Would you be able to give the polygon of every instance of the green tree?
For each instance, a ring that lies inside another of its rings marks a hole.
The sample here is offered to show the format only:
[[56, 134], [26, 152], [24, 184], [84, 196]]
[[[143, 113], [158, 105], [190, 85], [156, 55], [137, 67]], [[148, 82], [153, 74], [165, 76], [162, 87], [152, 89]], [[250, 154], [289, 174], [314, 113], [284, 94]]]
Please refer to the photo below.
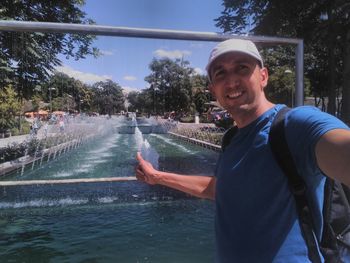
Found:
[[[294, 50], [289, 46], [277, 46], [263, 49], [261, 53], [264, 58], [265, 67], [267, 67], [269, 72], [269, 81], [268, 86], [265, 90], [267, 96], [271, 101], [285, 104], [289, 106], [294, 106], [295, 81]], [[310, 83], [306, 77], [305, 79], [304, 88], [305, 96], [310, 96]]]
[[199, 91], [195, 93], [194, 98], [195, 108], [196, 106], [196, 111], [200, 114], [204, 113], [209, 108], [204, 104], [210, 102], [209, 97], [205, 92], [199, 90]]
[[139, 92], [135, 91], [132, 91], [128, 93], [127, 98], [129, 104], [128, 109], [128, 111], [133, 112], [135, 112], [137, 110], [139, 111], [140, 109], [138, 101]]
[[315, 96], [324, 94], [325, 89], [329, 100], [327, 111], [334, 114], [336, 111], [336, 96], [342, 92], [342, 103], [343, 107], [342, 118], [347, 121], [350, 117], [350, 79], [345, 77], [350, 74], [350, 66], [345, 66], [350, 64], [350, 52], [349, 48], [350, 38], [350, 22], [349, 18], [350, 12], [350, 6], [347, 0], [324, 0], [320, 1], [302, 0], [293, 1], [279, 0], [266, 1], [252, 0], [235, 1], [231, 0], [223, 1], [224, 10], [219, 18], [216, 19], [217, 26], [223, 29], [224, 32], [241, 33], [253, 33], [259, 35], [274, 35], [286, 37], [296, 37], [305, 39], [305, 72], [310, 81]]
[[35, 94], [32, 98], [33, 111], [39, 111], [40, 107], [40, 103], [42, 99], [41, 96], [36, 95]]
[[[83, 58], [87, 55], [98, 55], [98, 49], [91, 47], [91, 45], [96, 36], [77, 34], [46, 34], [34, 32], [32, 33], [18, 33], [1, 31], [0, 36], [0, 89], [11, 82], [16, 88], [18, 95], [22, 98], [30, 98], [36, 85], [46, 81], [55, 67], [62, 63], [57, 57], [58, 54], [62, 54], [69, 58], [73, 58], [77, 60]], [[0, 2], [0, 19], [5, 20], [39, 21], [84, 24], [93, 24], [92, 20], [87, 18], [85, 13], [80, 8], [86, 2], [82, 0], [67, 0], [63, 1], [55, 0], [51, 1], [37, 0], [4, 0]]]
[[201, 114], [206, 111], [207, 111], [208, 107], [204, 104], [209, 102], [213, 99], [208, 89], [207, 89], [209, 81], [207, 77], [203, 75], [194, 74], [191, 78], [192, 93], [194, 98], [193, 98], [195, 106], [197, 112]]
[[64, 110], [65, 106], [65, 102], [63, 97], [57, 97], [53, 99], [52, 100], [52, 111], [59, 111], [57, 110], [64, 111], [65, 109]]
[[136, 101], [134, 101], [131, 105], [135, 108], [135, 112], [136, 110], [141, 113], [154, 114], [161, 114], [161, 112], [160, 108], [157, 108], [157, 104], [154, 98], [156, 98], [152, 89], [153, 88], [148, 88], [150, 89], [146, 89], [141, 92], [137, 94]]
[[95, 94], [94, 99], [94, 103], [96, 108], [100, 114], [106, 114], [110, 115], [114, 114], [119, 111], [124, 110], [124, 105], [125, 99], [122, 90], [121, 86], [111, 80], [106, 80], [108, 81], [94, 83], [92, 87]]
[[4, 88], [0, 94], [0, 131], [4, 131], [6, 130], [14, 127], [16, 123], [16, 117], [19, 113], [21, 109], [21, 104], [18, 100], [17, 95], [13, 88], [10, 86]]
[[[52, 101], [55, 101], [55, 109], [59, 108], [63, 110], [75, 111], [79, 111], [83, 110], [88, 111], [92, 103], [92, 94], [93, 92], [89, 86], [83, 83], [79, 80], [77, 80], [61, 72], [55, 72], [50, 78], [46, 85], [44, 85], [43, 90], [44, 94], [44, 98], [48, 103], [50, 100], [50, 95]], [[66, 102], [70, 104], [62, 105]], [[60, 97], [61, 99], [56, 100]]]
[[71, 94], [75, 102], [76, 108], [76, 110], [80, 112], [83, 111], [89, 111], [92, 103], [93, 93], [93, 92], [89, 87], [89, 86], [78, 80], [74, 80], [73, 84], [71, 87]]
[[93, 102], [94, 102], [95, 93], [91, 86], [84, 84], [82, 91], [80, 94], [80, 96], [81, 94], [79, 107], [80, 107], [79, 111], [83, 111], [87, 112], [89, 111], [93, 111], [93, 106], [94, 106]]
[[75, 80], [67, 75], [63, 73], [59, 72], [55, 72], [54, 74], [50, 76], [49, 80], [43, 88], [44, 96], [45, 100], [50, 103], [51, 100], [53, 110], [65, 110], [66, 106], [65, 108], [64, 101], [65, 101], [64, 97], [71, 96], [71, 90]]
[[191, 74], [193, 73], [193, 69], [189, 67], [189, 63], [190, 62], [178, 59], [174, 61], [167, 58], [161, 59], [153, 59], [149, 66], [152, 73], [144, 78], [150, 84], [150, 88], [145, 91], [151, 99], [154, 106], [158, 113], [163, 112], [175, 111], [178, 112], [186, 112], [191, 109], [192, 97]]

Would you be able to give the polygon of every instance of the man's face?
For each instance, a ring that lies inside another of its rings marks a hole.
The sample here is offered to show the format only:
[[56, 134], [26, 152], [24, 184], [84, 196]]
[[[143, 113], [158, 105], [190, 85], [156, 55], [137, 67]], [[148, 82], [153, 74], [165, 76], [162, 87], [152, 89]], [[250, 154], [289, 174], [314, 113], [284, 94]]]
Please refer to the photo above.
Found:
[[263, 102], [262, 98], [265, 98], [264, 89], [267, 84], [268, 74], [265, 68], [261, 69], [258, 64], [258, 61], [246, 54], [236, 52], [232, 52], [219, 56], [213, 63], [210, 68], [211, 83], [209, 89], [223, 107], [233, 115], [243, 110], [251, 110], [259, 106], [259, 102]]

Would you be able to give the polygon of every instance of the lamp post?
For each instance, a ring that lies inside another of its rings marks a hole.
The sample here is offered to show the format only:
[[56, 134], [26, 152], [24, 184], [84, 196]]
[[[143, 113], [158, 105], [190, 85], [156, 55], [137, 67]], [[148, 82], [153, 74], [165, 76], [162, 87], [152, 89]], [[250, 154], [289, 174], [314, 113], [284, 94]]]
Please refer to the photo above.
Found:
[[[291, 85], [290, 93], [291, 91], [291, 107], [293, 107], [294, 100], [293, 96], [294, 97], [293, 91], [293, 87]], [[290, 69], [286, 69], [284, 72], [284, 74], [290, 75], [288, 74], [293, 74], [293, 73]]]
[[79, 101], [79, 115], [81, 111], [81, 105], [84, 101], [85, 100], [81, 99]]
[[157, 114], [156, 103], [156, 99], [157, 87], [155, 83], [153, 83], [152, 82], [151, 87], [153, 91], [153, 114], [157, 115], [158, 113]]
[[66, 109], [69, 115], [70, 109], [70, 104], [74, 103], [73, 102], [73, 96], [67, 93], [65, 93], [65, 95], [66, 99], [64, 103], [68, 106], [67, 107]]
[[49, 87], [49, 97], [50, 109], [50, 113], [52, 113], [52, 100], [51, 102], [52, 98], [51, 90], [57, 90], [53, 87]]

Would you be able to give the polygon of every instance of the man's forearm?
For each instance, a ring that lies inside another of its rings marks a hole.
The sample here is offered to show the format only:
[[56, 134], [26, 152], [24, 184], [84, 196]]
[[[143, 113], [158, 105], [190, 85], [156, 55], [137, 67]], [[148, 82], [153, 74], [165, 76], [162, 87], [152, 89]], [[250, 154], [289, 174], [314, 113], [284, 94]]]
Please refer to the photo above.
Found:
[[156, 180], [158, 184], [173, 188], [189, 194], [193, 195], [197, 197], [209, 199], [214, 200], [215, 198], [215, 184], [216, 180], [215, 177], [207, 176], [181, 175], [172, 173], [157, 171]]
[[350, 133], [348, 130], [340, 129], [336, 129], [328, 132], [322, 136], [316, 145], [316, 157], [318, 164], [320, 168], [326, 175], [343, 183], [350, 187], [350, 164], [349, 160], [350, 152]]

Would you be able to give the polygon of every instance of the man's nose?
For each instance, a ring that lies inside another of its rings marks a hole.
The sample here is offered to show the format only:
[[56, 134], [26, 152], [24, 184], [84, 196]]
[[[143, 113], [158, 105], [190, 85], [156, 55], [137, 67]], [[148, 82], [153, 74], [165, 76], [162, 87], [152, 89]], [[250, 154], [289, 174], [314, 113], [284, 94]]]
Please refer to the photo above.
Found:
[[225, 85], [227, 86], [234, 87], [239, 85], [240, 81], [239, 77], [236, 75], [238, 74], [230, 73], [228, 74], [227, 75], [225, 79]]

